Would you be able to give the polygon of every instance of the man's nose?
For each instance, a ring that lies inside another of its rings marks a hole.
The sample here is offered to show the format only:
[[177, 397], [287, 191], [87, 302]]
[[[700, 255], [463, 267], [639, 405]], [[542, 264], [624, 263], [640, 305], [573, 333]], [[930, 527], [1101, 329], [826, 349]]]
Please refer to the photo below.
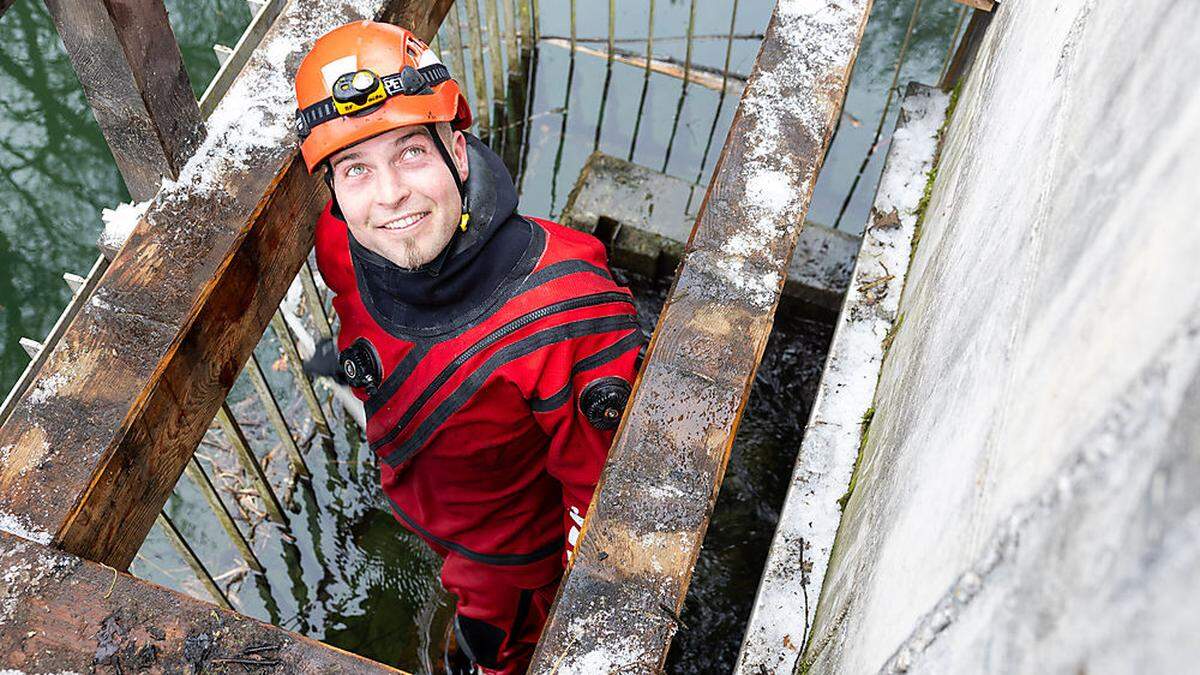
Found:
[[376, 198], [380, 205], [392, 207], [400, 205], [410, 196], [411, 190], [401, 172], [396, 167], [388, 166], [380, 175], [381, 179], [376, 188]]

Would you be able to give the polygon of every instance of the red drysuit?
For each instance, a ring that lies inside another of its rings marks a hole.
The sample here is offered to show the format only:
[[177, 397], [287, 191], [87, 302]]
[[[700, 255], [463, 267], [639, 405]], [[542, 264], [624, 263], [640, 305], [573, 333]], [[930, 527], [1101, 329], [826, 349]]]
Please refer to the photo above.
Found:
[[[458, 597], [456, 622], [461, 646], [488, 672], [519, 673], [525, 670], [598, 479], [635, 374], [635, 360], [643, 340], [629, 292], [612, 281], [602, 244], [592, 237], [550, 222], [506, 214], [508, 195], [478, 228], [501, 228], [498, 234], [475, 235], [489, 242], [470, 264], [499, 268], [460, 291], [470, 294], [478, 283], [495, 287], [466, 303], [456, 291], [445, 295], [454, 312], [429, 309], [437, 319], [393, 320], [395, 315], [410, 312], [417, 301], [389, 305], [387, 287], [402, 295], [427, 282], [434, 296], [449, 283], [436, 275], [408, 276], [365, 252], [328, 206], [316, 226], [317, 265], [335, 295], [334, 306], [341, 323], [337, 349], [356, 349], [379, 362], [374, 386], [354, 390], [366, 404], [368, 443], [380, 458], [382, 486], [397, 518], [443, 558], [442, 585]], [[456, 267], [453, 257], [442, 274], [448, 279], [478, 268]], [[480, 177], [473, 157], [471, 179]]]

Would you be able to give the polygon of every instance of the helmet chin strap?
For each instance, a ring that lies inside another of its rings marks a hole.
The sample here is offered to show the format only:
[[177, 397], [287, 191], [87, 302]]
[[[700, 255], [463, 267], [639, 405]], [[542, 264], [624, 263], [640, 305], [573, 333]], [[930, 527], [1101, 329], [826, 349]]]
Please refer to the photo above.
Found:
[[[433, 260], [417, 269], [428, 273], [432, 276], [437, 276], [445, 264], [462, 232], [466, 231], [470, 218], [469, 207], [465, 187], [453, 158], [437, 131], [436, 123], [429, 123], [424, 125], [427, 129], [435, 146], [449, 170], [460, 196], [462, 204], [459, 224], [442, 250]], [[331, 214], [344, 221], [344, 216], [339, 206], [333, 184], [333, 166], [326, 160], [326, 168], [324, 178], [332, 197]]]

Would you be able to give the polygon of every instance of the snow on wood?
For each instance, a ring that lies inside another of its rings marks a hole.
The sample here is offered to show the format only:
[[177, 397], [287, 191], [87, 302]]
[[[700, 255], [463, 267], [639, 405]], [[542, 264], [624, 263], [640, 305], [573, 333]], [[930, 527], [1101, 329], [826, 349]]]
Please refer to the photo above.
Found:
[[750, 80], [695, 225], [674, 287], [663, 311], [596, 494], [575, 555], [534, 658], [531, 673], [580, 672], [608, 664], [631, 672], [654, 672], [662, 668], [721, 481], [734, 435], [773, 321], [774, 312], [824, 155], [837, 121], [870, 6], [870, 0], [782, 0], [777, 3]]
[[919, 216], [918, 211], [934, 162], [949, 96], [935, 89], [912, 84], [902, 104], [900, 121], [894, 134], [872, 210], [805, 433], [735, 671], [743, 674], [776, 673], [790, 675], [812, 624], [821, 585], [841, 515], [841, 499], [846, 495], [859, 450], [865, 421], [869, 415], [890, 332], [897, 329], [897, 311]]

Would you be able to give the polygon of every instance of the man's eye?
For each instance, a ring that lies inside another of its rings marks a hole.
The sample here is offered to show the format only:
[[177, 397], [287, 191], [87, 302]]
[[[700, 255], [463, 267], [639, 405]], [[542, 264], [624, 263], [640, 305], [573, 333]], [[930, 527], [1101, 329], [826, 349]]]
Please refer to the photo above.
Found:
[[408, 159], [416, 157], [422, 154], [425, 152], [424, 148], [417, 146], [410, 146], [403, 151], [402, 156], [403, 158]]
[[362, 165], [358, 164], [349, 167], [346, 171], [346, 177], [355, 177], [360, 176], [365, 169]]

